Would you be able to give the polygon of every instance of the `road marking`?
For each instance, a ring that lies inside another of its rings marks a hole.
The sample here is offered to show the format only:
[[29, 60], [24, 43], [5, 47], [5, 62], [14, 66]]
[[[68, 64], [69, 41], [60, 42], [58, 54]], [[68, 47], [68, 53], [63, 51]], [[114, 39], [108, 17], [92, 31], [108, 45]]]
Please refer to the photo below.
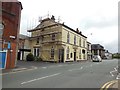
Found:
[[[117, 68], [118, 67], [114, 68], [114, 70], [109, 72], [111, 73], [110, 74], [113, 76], [114, 76], [113, 72], [117, 72], [118, 71]], [[117, 76], [116, 79], [119, 79]]]
[[58, 65], [58, 67], [64, 66], [62, 65]]
[[108, 82], [106, 83], [102, 86], [100, 90], [104, 90], [104, 89], [106, 86], [107, 85], [111, 82]]
[[105, 90], [109, 90], [107, 89], [112, 85], [118, 81], [112, 81], [114, 82], [110, 82], [106, 87]]
[[114, 67], [115, 71], [117, 71], [116, 67], [115, 69]]
[[119, 73], [116, 78], [116, 79], [120, 79], [120, 73]]
[[69, 69], [71, 70], [67, 70], [69, 71], [73, 71], [73, 69]]
[[113, 81], [112, 81], [106, 86], [105, 90], [109, 90], [107, 89], [112, 85], [118, 81], [115, 80]]
[[33, 66], [31, 66], [31, 68], [36, 69], [39, 67]]
[[[115, 80], [111, 81], [110, 81], [106, 83], [102, 86], [100, 90], [105, 90], [107, 89], [105, 88], [109, 88], [111, 84], [111, 83], [115, 83], [117, 81]], [[109, 86], [109, 87], [108, 87], [108, 86]]]
[[83, 69], [83, 67], [80, 68]]
[[36, 81], [50, 77], [56, 76], [62, 73], [57, 73], [52, 75], [42, 77], [40, 78], [34, 79], [24, 82], [20, 83], [22, 84], [25, 84]]
[[69, 69], [68, 71], [72, 71], [79, 70], [83, 69], [83, 67], [79, 68], [73, 69]]
[[48, 67], [43, 67], [41, 68], [46, 69]]
[[115, 76], [111, 73], [116, 71], [114, 71], [112, 71], [110, 72], [111, 76]]

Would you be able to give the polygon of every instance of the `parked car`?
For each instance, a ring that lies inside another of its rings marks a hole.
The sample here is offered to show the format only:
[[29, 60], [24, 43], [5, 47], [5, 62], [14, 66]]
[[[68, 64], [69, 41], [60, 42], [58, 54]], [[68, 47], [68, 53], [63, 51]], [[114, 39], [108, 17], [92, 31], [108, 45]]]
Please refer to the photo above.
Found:
[[102, 60], [100, 56], [98, 55], [94, 55], [92, 60], [94, 63], [94, 61], [98, 62], [102, 62]]

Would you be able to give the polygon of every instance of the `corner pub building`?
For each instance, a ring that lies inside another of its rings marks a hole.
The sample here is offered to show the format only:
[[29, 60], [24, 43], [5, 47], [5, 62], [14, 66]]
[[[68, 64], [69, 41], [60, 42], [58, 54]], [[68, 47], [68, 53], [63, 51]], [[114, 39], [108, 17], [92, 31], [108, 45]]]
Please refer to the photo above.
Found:
[[31, 32], [31, 37], [29, 39], [29, 44], [32, 52], [34, 56], [41, 57], [43, 61], [55, 62], [59, 62], [76, 61], [87, 60], [87, 37], [82, 34], [78, 29], [78, 28], [75, 30], [69, 27], [63, 23], [63, 24], [56, 22], [54, 16], [50, 17], [52, 18], [48, 17], [41, 20], [39, 25], [33, 29], [32, 30], [28, 30], [28, 32]]

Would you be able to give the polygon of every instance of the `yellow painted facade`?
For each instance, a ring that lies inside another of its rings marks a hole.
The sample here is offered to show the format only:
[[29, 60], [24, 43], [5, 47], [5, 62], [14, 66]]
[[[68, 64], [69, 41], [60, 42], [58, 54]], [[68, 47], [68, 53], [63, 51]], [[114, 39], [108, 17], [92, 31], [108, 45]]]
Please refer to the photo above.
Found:
[[43, 61], [50, 61], [59, 62], [74, 61], [87, 60], [87, 37], [83, 35], [78, 31], [76, 31], [69, 27], [63, 24], [61, 24], [57, 22], [55, 22], [55, 20], [51, 18], [47, 18], [43, 20], [42, 20], [40, 24], [34, 29], [28, 31], [32, 33], [32, 36], [30, 38], [30, 46], [32, 53], [36, 56], [42, 57]]

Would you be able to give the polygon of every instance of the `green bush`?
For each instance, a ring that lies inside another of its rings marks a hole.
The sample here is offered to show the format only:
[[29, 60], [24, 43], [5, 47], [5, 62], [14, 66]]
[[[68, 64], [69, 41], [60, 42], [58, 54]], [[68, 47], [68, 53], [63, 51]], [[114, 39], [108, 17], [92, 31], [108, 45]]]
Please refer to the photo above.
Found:
[[29, 53], [26, 58], [27, 61], [34, 61], [34, 57], [32, 53]]
[[34, 57], [35, 59], [35, 61], [42, 61], [42, 58], [38, 57]]

